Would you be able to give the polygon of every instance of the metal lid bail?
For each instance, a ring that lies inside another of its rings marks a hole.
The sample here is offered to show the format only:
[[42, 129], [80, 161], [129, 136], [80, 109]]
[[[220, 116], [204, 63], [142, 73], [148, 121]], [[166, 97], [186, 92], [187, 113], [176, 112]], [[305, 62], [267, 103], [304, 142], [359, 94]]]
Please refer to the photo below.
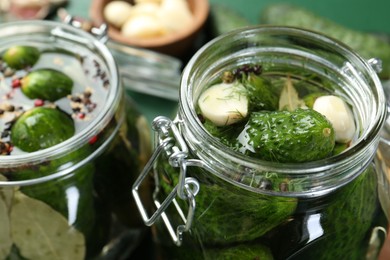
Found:
[[[180, 246], [182, 242], [183, 233], [189, 231], [191, 227], [195, 211], [196, 205], [195, 197], [198, 193], [200, 189], [199, 181], [192, 177], [186, 177], [187, 167], [189, 166], [204, 167], [203, 161], [195, 159], [187, 159], [188, 153], [188, 148], [175, 122], [166, 117], [161, 116], [154, 119], [152, 123], [152, 128], [155, 132], [156, 147], [154, 152], [138, 178], [133, 185], [132, 189], [132, 193], [136, 203], [144, 222], [148, 226], [153, 225], [160, 216], [161, 216], [170, 234], [173, 241], [176, 245]], [[158, 177], [156, 173], [154, 175], [156, 186], [153, 195], [154, 204], [157, 208], [150, 218], [140, 198], [139, 191], [140, 185], [149, 175], [159, 157], [164, 152], [168, 157], [168, 161], [171, 166], [176, 168], [180, 168], [179, 182], [161, 204], [157, 196], [160, 190], [158, 183]], [[166, 214], [165, 211], [172, 202], [184, 223], [183, 225], [178, 225], [175, 231]], [[186, 217], [183, 212], [176, 200], [176, 196], [183, 200], [187, 200], [188, 204], [188, 212]]]

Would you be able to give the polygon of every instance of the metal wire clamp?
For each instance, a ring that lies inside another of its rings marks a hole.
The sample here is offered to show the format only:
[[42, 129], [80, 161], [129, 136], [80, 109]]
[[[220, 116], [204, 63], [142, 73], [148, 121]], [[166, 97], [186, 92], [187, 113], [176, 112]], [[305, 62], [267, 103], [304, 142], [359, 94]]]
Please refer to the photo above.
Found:
[[[160, 116], [153, 120], [152, 127], [156, 134], [156, 147], [154, 152], [138, 178], [133, 185], [132, 189], [132, 193], [143, 220], [147, 226], [152, 226], [161, 215], [174, 243], [178, 246], [182, 245], [183, 233], [190, 230], [192, 223], [196, 206], [195, 196], [198, 194], [200, 187], [198, 182], [195, 178], [186, 176], [187, 166], [194, 166], [203, 167], [202, 161], [194, 159], [187, 159], [188, 153], [188, 148], [175, 122], [165, 117]], [[160, 189], [157, 174], [155, 174], [156, 187], [152, 197], [157, 210], [149, 217], [147, 212], [141, 200], [139, 193], [140, 186], [145, 179], [148, 178], [149, 174], [153, 169], [156, 161], [163, 152], [168, 156], [169, 164], [173, 167], [180, 169], [179, 182], [168, 195], [162, 203], [157, 198]], [[174, 229], [165, 212], [165, 211], [172, 202], [184, 223], [178, 226]], [[176, 200], [177, 195], [181, 200], [187, 200], [188, 204], [188, 212], [186, 216], [184, 214]]]

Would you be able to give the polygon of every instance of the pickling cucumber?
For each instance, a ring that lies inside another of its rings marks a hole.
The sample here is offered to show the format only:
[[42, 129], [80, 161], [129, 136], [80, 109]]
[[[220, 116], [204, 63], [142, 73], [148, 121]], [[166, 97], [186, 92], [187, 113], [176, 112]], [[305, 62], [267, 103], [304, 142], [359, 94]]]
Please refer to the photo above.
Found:
[[267, 24], [298, 27], [315, 31], [332, 37], [342, 42], [350, 47], [363, 57], [364, 59], [379, 58], [382, 60], [382, 72], [378, 75], [383, 79], [390, 78], [390, 43], [372, 34], [351, 29], [316, 14], [308, 10], [289, 4], [271, 4], [262, 11], [260, 19], [260, 23]]
[[[217, 183], [213, 183], [216, 179], [209, 178], [203, 179], [207, 174], [192, 168], [190, 174], [197, 177], [200, 182], [202, 188], [196, 196], [196, 208], [192, 232], [193, 236], [202, 241], [206, 247], [211, 245], [226, 246], [232, 249], [238, 243], [248, 242], [260, 237], [287, 220], [295, 212], [298, 202], [296, 198], [288, 198], [258, 194], [252, 194], [242, 190], [235, 185], [221, 186]], [[158, 162], [159, 172], [162, 172], [161, 181], [161, 189], [168, 195], [178, 182], [178, 173], [165, 161], [162, 160]], [[184, 210], [189, 206], [182, 201], [178, 201]], [[262, 248], [262, 245], [256, 244], [257, 249]], [[271, 181], [277, 181], [277, 176]], [[250, 248], [249, 243], [244, 246]], [[221, 257], [216, 259], [227, 259]], [[232, 254], [231, 259], [235, 259]]]
[[[44, 182], [38, 185], [32, 185], [21, 187], [21, 191], [31, 197], [43, 201], [66, 217], [70, 215], [70, 210], [68, 206], [68, 190], [71, 188], [77, 190], [78, 194], [76, 202], [77, 209], [73, 209], [76, 213], [73, 225], [87, 236], [93, 231], [95, 218], [95, 214], [93, 192], [93, 175], [95, 171], [95, 167], [92, 163], [87, 163], [75, 170], [65, 178], [61, 179], [56, 179]], [[11, 129], [11, 140], [14, 145], [20, 149], [27, 152], [32, 152], [51, 147], [64, 141], [74, 135], [75, 129], [73, 120], [69, 115], [59, 109], [47, 107], [35, 107], [25, 112], [16, 120]], [[49, 160], [47, 162], [36, 165], [26, 165], [16, 173], [8, 174], [12, 180], [28, 180], [47, 176], [57, 172], [65, 165], [73, 165], [89, 155], [91, 151], [88, 144], [60, 158]]]
[[22, 78], [21, 83], [22, 92], [28, 97], [32, 99], [41, 99], [51, 101], [55, 101], [70, 94], [72, 90], [73, 86], [73, 81], [70, 77], [63, 73], [53, 69], [49, 69], [43, 68], [32, 71]]
[[312, 109], [301, 109], [299, 108], [292, 112], [287, 111], [257, 112], [253, 112], [250, 117], [245, 128], [238, 137], [238, 141], [241, 146], [239, 149], [242, 153], [258, 158], [270, 161], [292, 163], [313, 161], [325, 158], [331, 154], [335, 144], [335, 132], [330, 122], [322, 115]]
[[271, 110], [269, 111], [277, 110], [278, 108], [279, 97], [272, 91], [273, 87], [270, 81], [262, 76], [256, 75], [253, 73], [249, 73], [247, 77], [243, 79], [243, 83], [248, 91], [249, 101], [249, 111]]
[[40, 56], [40, 52], [37, 48], [30, 46], [21, 46], [17, 45], [19, 46], [13, 46], [7, 49], [4, 53], [2, 58], [4, 62], [6, 62], [9, 67], [15, 69], [24, 69], [24, 68], [33, 66], [38, 60]]
[[33, 152], [53, 146], [60, 143], [73, 136], [75, 129], [74, 123], [71, 117], [58, 109], [45, 107], [36, 107], [27, 111], [20, 116], [11, 128], [11, 139], [13, 144], [22, 150], [28, 152]]
[[252, 259], [273, 260], [274, 258], [269, 248], [259, 243], [255, 245], [249, 245], [242, 244], [226, 248], [220, 248], [209, 251], [207, 259], [217, 259], [221, 260], [240, 259]]
[[[345, 259], [370, 259], [365, 257], [368, 251], [374, 251], [375, 246], [370, 249], [366, 248], [376, 244], [368, 241], [373, 232], [373, 222], [378, 214], [376, 196], [371, 195], [377, 193], [377, 177], [374, 166], [370, 165], [366, 170], [359, 175], [356, 179], [334, 194], [331, 200], [322, 203], [327, 207], [320, 211], [322, 216], [319, 223], [325, 235], [318, 238], [308, 244], [308, 250], [302, 250], [302, 253], [297, 255], [296, 259], [315, 259], [322, 260]], [[327, 252], [323, 254], [318, 254], [318, 252]]]

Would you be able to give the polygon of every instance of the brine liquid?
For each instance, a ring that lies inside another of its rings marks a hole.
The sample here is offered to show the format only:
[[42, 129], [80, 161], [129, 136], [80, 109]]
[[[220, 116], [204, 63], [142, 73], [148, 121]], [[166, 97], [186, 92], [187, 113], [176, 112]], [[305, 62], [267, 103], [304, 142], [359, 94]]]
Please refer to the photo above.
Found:
[[[0, 116], [0, 130], [2, 134], [1, 141], [9, 141], [9, 125], [20, 113], [36, 106], [56, 106], [60, 109], [71, 115], [74, 120], [76, 134], [83, 130], [99, 114], [104, 106], [109, 88], [109, 82], [107, 70], [101, 61], [97, 60], [95, 55], [86, 52], [74, 54], [67, 50], [50, 48], [52, 49], [40, 49], [41, 55], [37, 63], [31, 68], [14, 71], [10, 70], [5, 63], [1, 60], [0, 81], [0, 108], [3, 112]], [[15, 81], [22, 79], [29, 71], [33, 71], [42, 68], [50, 68], [62, 72], [71, 78], [73, 82], [72, 94], [53, 102], [31, 99], [24, 95], [19, 86], [15, 85]], [[11, 154], [23, 153], [23, 151], [14, 146]], [[87, 102], [82, 100], [85, 93], [89, 95]], [[0, 52], [4, 52], [8, 47], [4, 47]]]
[[[384, 240], [387, 221], [376, 193], [377, 187], [377, 177], [373, 164], [356, 179], [333, 193], [323, 196], [307, 199], [296, 199], [296, 207], [294, 211], [282, 218], [278, 217], [283, 207], [295, 200], [271, 196], [257, 195], [243, 190], [239, 191], [234, 187], [213, 178], [212, 174], [205, 172], [204, 176], [198, 171], [189, 170], [188, 175], [197, 178], [200, 182], [200, 192], [195, 196], [196, 208], [191, 230], [183, 235], [183, 245], [178, 247], [173, 244], [162, 223], [157, 224], [158, 234], [157, 240], [164, 259], [297, 259], [301, 260], [320, 259], [367, 259], [367, 255], [377, 255]], [[161, 164], [159, 170], [163, 191], [175, 178], [171, 169], [163, 169]], [[181, 225], [183, 220], [178, 217], [177, 211], [173, 206], [166, 211], [173, 226]], [[178, 200], [184, 213], [188, 210], [183, 201]], [[165, 199], [168, 194], [164, 193], [161, 197]], [[224, 201], [221, 197], [230, 198]]]
[[[336, 191], [323, 195], [307, 199], [290, 196], [277, 196], [285, 192], [293, 191], [294, 185], [287, 186], [297, 180], [271, 170], [258, 175], [251, 171], [245, 172], [238, 170], [237, 176], [229, 172], [225, 174], [233, 184], [218, 179], [213, 172], [197, 171], [195, 167], [188, 170], [185, 177], [194, 177], [200, 182], [199, 193], [195, 196], [196, 206], [191, 230], [183, 236], [183, 247], [173, 247], [163, 225], [158, 225], [158, 242], [160, 242], [164, 259], [366, 259], [367, 255], [376, 256], [384, 239], [384, 234], [375, 234], [376, 230], [386, 230], [388, 223], [378, 199], [377, 188], [378, 181], [375, 166], [370, 165], [361, 175]], [[313, 94], [338, 96], [350, 104], [356, 122], [361, 122], [363, 118], [358, 118], [359, 112], [352, 104], [356, 104], [354, 96], [342, 88], [348, 84], [337, 78], [330, 78], [326, 75], [309, 74], [304, 71], [300, 73], [288, 68], [284, 68], [275, 72], [267, 72], [261, 75], [271, 82], [272, 91], [279, 94], [286, 84], [292, 84], [300, 99]], [[162, 162], [156, 167], [159, 175], [161, 198], [166, 198], [176, 184], [179, 173]], [[184, 223], [173, 206], [167, 214], [174, 227]], [[231, 141], [229, 134], [235, 135], [238, 131], [226, 131], [221, 134], [213, 128], [209, 128], [219, 135]], [[201, 86], [207, 87], [220, 82], [219, 74]], [[256, 194], [252, 189], [275, 191], [275, 195]], [[251, 187], [251, 191], [239, 190], [240, 184]], [[179, 201], [184, 213], [188, 210], [183, 201]], [[220, 168], [218, 174], [224, 175], [225, 168]], [[231, 127], [243, 127], [242, 123]], [[256, 178], [264, 181], [255, 182]], [[200, 97], [200, 91], [195, 96]], [[228, 159], [222, 163], [229, 163]], [[340, 150], [346, 149], [343, 145]]]

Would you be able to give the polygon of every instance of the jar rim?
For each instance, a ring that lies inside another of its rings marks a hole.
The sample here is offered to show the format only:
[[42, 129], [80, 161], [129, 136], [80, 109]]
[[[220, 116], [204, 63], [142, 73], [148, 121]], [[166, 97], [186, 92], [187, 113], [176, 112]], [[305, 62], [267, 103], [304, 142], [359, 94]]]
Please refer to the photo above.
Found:
[[[385, 98], [380, 81], [374, 70], [366, 60], [343, 43], [317, 32], [299, 28], [286, 26], [258, 25], [239, 29], [217, 37], [206, 44], [190, 59], [183, 71], [181, 80], [179, 112], [179, 119], [189, 124], [183, 123], [183, 132], [199, 137], [199, 140], [207, 140], [203, 144], [209, 149], [207, 153], [195, 152], [198, 157], [203, 161], [211, 160], [218, 165], [218, 156], [222, 153], [226, 160], [238, 164], [245, 162], [243, 170], [250, 169], [274, 170], [280, 174], [296, 178], [306, 177], [310, 174], [312, 178], [319, 177], [323, 178], [324, 174], [328, 174], [326, 182], [305, 191], [285, 193], [277, 192], [280, 196], [316, 196], [327, 193], [349, 182], [358, 176], [359, 169], [349, 161], [354, 157], [354, 164], [366, 162], [370, 162], [376, 149], [368, 144], [379, 141], [379, 134], [384, 124], [387, 112]], [[205, 60], [205, 53], [220, 43], [224, 43], [228, 40], [239, 38], [244, 39], [254, 37], [259, 34], [276, 35], [288, 35], [292, 37], [301, 37], [312, 38], [346, 57], [351, 58], [362, 66], [373, 82], [376, 99], [375, 115], [371, 115], [371, 122], [369, 126], [352, 147], [340, 154], [316, 161], [301, 163], [277, 163], [253, 158], [229, 149], [206, 131], [196, 114], [193, 93], [194, 74], [199, 63]], [[214, 174], [237, 185], [246, 186], [228, 177], [215, 171]], [[264, 192], [250, 187], [243, 187], [258, 192]], [[195, 149], [199, 148], [194, 141]], [[264, 193], [273, 193], [268, 190]], [[337, 181], [331, 179], [333, 176]], [[351, 168], [356, 169], [351, 172]]]
[[5, 23], [0, 25], [0, 33], [4, 32], [7, 36], [11, 37], [31, 30], [31, 33], [47, 33], [47, 35], [41, 37], [57, 37], [62, 40], [67, 40], [80, 46], [85, 46], [102, 56], [110, 76], [110, 87], [103, 107], [98, 115], [83, 129], [68, 139], [58, 144], [51, 147], [33, 152], [0, 157], [0, 167], [4, 166], [8, 167], [15, 164], [23, 164], [35, 161], [44, 158], [55, 158], [69, 152], [69, 148], [74, 148], [79, 147], [99, 132], [101, 122], [106, 122], [114, 115], [115, 109], [114, 104], [122, 93], [120, 86], [119, 75], [119, 71], [116, 63], [112, 55], [107, 46], [92, 35], [82, 30], [65, 23], [54, 21], [31, 20], [15, 21]]

